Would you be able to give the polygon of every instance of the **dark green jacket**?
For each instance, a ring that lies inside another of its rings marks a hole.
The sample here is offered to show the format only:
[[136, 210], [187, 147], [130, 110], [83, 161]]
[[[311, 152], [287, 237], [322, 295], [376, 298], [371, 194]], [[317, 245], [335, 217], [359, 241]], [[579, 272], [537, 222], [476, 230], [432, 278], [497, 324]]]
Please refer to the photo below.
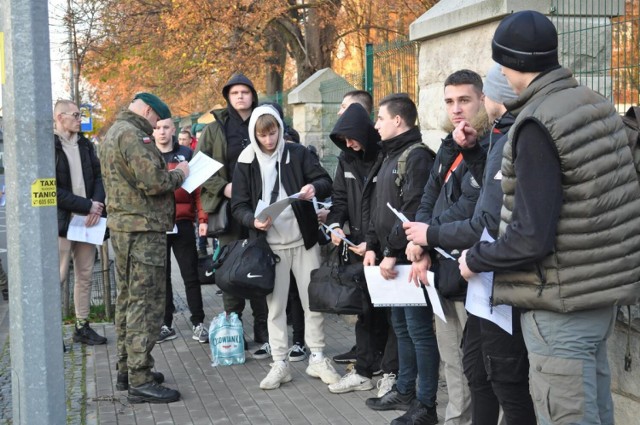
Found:
[[127, 110], [118, 114], [115, 122], [109, 130], [100, 146], [100, 156], [102, 167], [103, 182], [107, 196], [108, 226], [111, 230], [123, 232], [164, 232], [173, 230], [175, 211], [174, 192], [184, 182], [185, 176], [180, 170], [169, 171], [153, 139], [153, 129], [148, 121], [141, 116]]
[[505, 147], [502, 168], [502, 187], [505, 195], [501, 214], [500, 235], [504, 234], [511, 221], [517, 175], [514, 167], [513, 148], [518, 139], [519, 126], [526, 120], [537, 120], [546, 128], [556, 147], [561, 166], [563, 203], [561, 207], [554, 250], [540, 262], [524, 271], [514, 272], [496, 272], [494, 278], [494, 304], [507, 304], [527, 308], [566, 312], [637, 303], [640, 297], [640, 190], [623, 123], [610, 101], [585, 86], [580, 86], [567, 68], [559, 68], [538, 77], [514, 102], [505, 104], [517, 118], [509, 133], [509, 139]]
[[216, 110], [212, 112], [216, 120], [205, 127], [201, 136], [194, 154], [201, 151], [208, 156], [224, 165], [219, 171], [202, 184], [201, 189], [201, 201], [204, 211], [211, 214], [217, 212], [220, 204], [224, 199], [223, 191], [226, 184], [230, 182], [232, 176], [228, 176], [227, 163], [227, 143], [224, 128], [225, 124], [229, 117], [228, 109], [224, 109]]

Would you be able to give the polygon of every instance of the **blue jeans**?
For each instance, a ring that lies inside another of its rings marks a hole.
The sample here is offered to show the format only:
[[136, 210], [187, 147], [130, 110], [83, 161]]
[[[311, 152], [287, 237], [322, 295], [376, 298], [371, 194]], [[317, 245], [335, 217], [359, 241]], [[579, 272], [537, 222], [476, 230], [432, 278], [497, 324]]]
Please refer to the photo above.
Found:
[[522, 314], [521, 320], [523, 335], [529, 354], [532, 395], [538, 417], [539, 424], [546, 425], [555, 424], [610, 425], [614, 423], [613, 405], [610, 387], [610, 373], [607, 356], [607, 340], [611, 333], [615, 322], [614, 306], [598, 309], [564, 313], [539, 310], [531, 310]]
[[433, 316], [432, 307], [392, 307], [392, 324], [397, 337], [399, 368], [398, 378], [396, 383], [398, 391], [403, 394], [415, 392], [416, 382], [418, 382], [417, 399], [427, 406], [431, 407], [435, 404], [438, 385], [438, 376], [440, 360], [436, 337], [433, 328]]

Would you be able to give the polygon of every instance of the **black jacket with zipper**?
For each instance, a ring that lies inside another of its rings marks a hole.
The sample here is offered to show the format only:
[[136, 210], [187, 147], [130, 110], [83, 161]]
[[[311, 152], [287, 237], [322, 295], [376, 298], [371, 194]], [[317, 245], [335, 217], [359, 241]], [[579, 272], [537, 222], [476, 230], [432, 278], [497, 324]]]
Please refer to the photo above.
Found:
[[422, 143], [421, 134], [419, 128], [416, 127], [391, 139], [381, 142], [382, 148], [381, 156], [383, 160], [377, 175], [377, 182], [375, 191], [376, 203], [371, 215], [371, 223], [366, 236], [367, 250], [373, 250], [379, 255], [400, 258], [402, 263], [405, 259], [405, 251], [407, 240], [401, 222], [387, 206], [388, 203], [407, 217], [410, 221], [414, 221], [415, 214], [418, 208], [423, 190], [433, 163], [433, 152], [429, 149], [414, 149], [408, 156], [406, 162], [406, 171], [401, 188], [396, 185], [398, 162], [403, 152], [413, 144]]
[[[371, 206], [375, 204], [374, 192], [377, 179], [376, 176], [382, 160], [378, 155], [380, 148], [378, 144], [380, 137], [370, 120], [366, 111], [361, 105], [354, 103], [348, 107], [338, 120], [330, 135], [331, 140], [342, 151], [338, 159], [338, 164], [334, 178], [332, 194], [332, 205], [326, 221], [328, 226], [343, 228], [348, 221], [349, 227], [349, 239], [356, 244], [363, 242], [369, 226], [371, 210]], [[356, 140], [361, 146], [361, 151], [355, 151], [346, 146], [346, 138]]]
[[[285, 191], [289, 194], [297, 193], [305, 184], [313, 184], [318, 199], [323, 199], [329, 197], [331, 190], [332, 180], [311, 151], [302, 145], [291, 143], [285, 143], [280, 168], [280, 178]], [[237, 162], [233, 178], [233, 195], [231, 201], [231, 210], [234, 218], [249, 230], [249, 237], [254, 238], [264, 233], [254, 228], [255, 211], [262, 194], [262, 180], [258, 161], [255, 157], [251, 163]], [[300, 201], [291, 203], [303, 237], [305, 249], [309, 249], [318, 242], [318, 221], [312, 202]]]
[[92, 206], [92, 200], [104, 203], [106, 197], [102, 179], [100, 164], [93, 145], [81, 132], [78, 136], [78, 144], [86, 193], [86, 197], [74, 195], [72, 189], [71, 176], [68, 159], [64, 151], [59, 137], [54, 135], [57, 201], [58, 233], [60, 237], [66, 237], [72, 213], [83, 215], [88, 214]]

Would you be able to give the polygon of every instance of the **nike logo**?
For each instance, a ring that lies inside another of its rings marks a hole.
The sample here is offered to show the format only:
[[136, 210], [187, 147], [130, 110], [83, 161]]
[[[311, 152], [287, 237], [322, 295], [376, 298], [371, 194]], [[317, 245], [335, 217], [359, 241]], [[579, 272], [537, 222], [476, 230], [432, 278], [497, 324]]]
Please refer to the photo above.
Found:
[[208, 272], [210, 271], [205, 271], [205, 276], [208, 277], [212, 276], [214, 273], [213, 269], [212, 271]]
[[247, 278], [251, 278], [264, 277], [261, 275], [253, 275], [250, 271], [247, 275]]

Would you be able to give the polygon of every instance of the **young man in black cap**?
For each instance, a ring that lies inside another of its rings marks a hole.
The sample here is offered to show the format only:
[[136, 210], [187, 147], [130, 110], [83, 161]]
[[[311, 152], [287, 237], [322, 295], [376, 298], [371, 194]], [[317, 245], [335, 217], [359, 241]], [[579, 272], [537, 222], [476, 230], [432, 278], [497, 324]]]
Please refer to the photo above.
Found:
[[504, 104], [516, 118], [504, 149], [501, 171], [504, 195], [499, 236], [495, 243], [479, 242], [460, 256], [460, 270], [466, 279], [479, 272], [494, 271], [493, 304], [508, 304], [523, 309], [521, 325], [529, 356], [532, 392], [539, 423], [613, 424], [614, 418], [606, 344], [615, 322], [614, 305], [636, 304], [640, 296], [640, 215], [640, 190], [623, 123], [610, 101], [574, 80], [570, 70], [559, 66], [557, 32], [551, 21], [537, 11], [522, 11], [506, 17], [497, 28], [492, 43], [492, 56], [519, 97]]
[[[226, 108], [212, 111], [216, 120], [205, 127], [199, 140], [195, 153], [201, 151], [224, 165], [221, 169], [204, 183], [201, 190], [201, 201], [204, 210], [210, 214], [214, 214], [218, 212], [223, 200], [231, 198], [232, 190], [232, 178], [238, 157], [243, 149], [250, 144], [248, 129], [249, 119], [254, 108], [258, 106], [258, 97], [252, 82], [244, 75], [239, 73], [233, 75], [222, 89], [222, 93], [228, 104]], [[267, 326], [267, 317], [268, 311], [265, 297], [259, 297], [250, 300], [254, 321], [254, 341], [261, 345], [254, 353], [254, 359], [265, 359], [271, 356]], [[247, 231], [229, 215], [230, 227], [228, 233], [218, 236], [219, 245], [224, 246], [233, 241], [244, 238]], [[240, 318], [245, 306], [245, 300], [223, 292], [223, 302], [226, 313], [236, 312]]]

